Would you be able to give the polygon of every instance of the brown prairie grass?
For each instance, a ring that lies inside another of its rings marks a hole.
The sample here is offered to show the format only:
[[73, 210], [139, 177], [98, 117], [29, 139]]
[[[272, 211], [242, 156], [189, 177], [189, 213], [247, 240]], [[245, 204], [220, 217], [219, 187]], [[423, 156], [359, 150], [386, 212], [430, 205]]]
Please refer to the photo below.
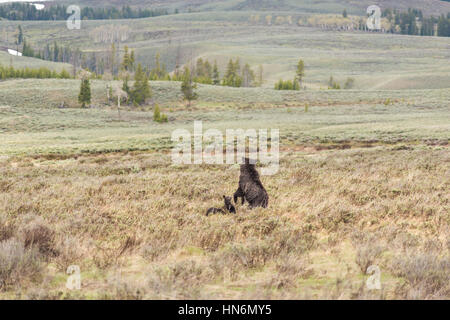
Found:
[[[0, 263], [0, 297], [20, 296], [25, 298], [126, 299], [278, 298], [391, 299], [416, 298], [422, 299], [449, 298], [449, 207], [448, 148], [416, 145], [406, 150], [384, 147], [282, 153], [279, 174], [261, 178], [270, 196], [270, 208], [250, 210], [238, 204], [236, 215], [205, 216], [206, 208], [219, 204], [221, 194], [231, 195], [237, 186], [239, 170], [237, 166], [172, 166], [169, 155], [136, 152], [80, 156], [62, 159], [32, 158], [4, 158], [0, 164], [0, 186], [6, 186], [0, 197], [0, 254], [6, 263]], [[372, 263], [381, 268], [382, 291], [370, 291], [365, 286], [365, 272]], [[82, 290], [66, 291], [67, 267], [74, 264], [81, 266]]]

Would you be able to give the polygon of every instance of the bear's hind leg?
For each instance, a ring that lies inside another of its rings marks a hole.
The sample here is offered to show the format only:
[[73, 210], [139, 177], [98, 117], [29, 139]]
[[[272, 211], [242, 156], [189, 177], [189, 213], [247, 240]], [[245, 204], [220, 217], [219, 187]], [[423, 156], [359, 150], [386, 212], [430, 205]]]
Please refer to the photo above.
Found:
[[235, 204], [237, 204], [238, 197], [239, 198], [243, 199], [242, 200], [242, 204], [244, 204], [245, 200], [244, 198], [244, 194], [241, 188], [239, 187], [236, 192], [235, 192], [233, 197], [234, 199]]

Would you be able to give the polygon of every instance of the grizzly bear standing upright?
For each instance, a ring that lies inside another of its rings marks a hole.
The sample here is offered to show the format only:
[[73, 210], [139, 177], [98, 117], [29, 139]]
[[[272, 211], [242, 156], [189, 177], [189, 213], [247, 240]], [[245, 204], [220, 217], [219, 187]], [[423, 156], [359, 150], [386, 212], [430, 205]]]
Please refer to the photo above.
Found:
[[255, 164], [251, 164], [249, 159], [245, 158], [244, 164], [241, 164], [240, 169], [239, 187], [234, 194], [234, 202], [237, 203], [238, 198], [242, 198], [242, 204], [244, 204], [245, 200], [250, 204], [250, 208], [259, 207], [259, 206], [265, 208], [268, 206], [268, 202], [269, 198], [267, 193], [260, 180], [259, 175], [255, 167]]

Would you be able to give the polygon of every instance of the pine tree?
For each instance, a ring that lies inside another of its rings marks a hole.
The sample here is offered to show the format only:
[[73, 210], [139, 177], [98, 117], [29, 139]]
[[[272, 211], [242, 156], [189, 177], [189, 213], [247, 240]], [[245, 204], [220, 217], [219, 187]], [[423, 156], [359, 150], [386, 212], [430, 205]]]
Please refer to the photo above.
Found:
[[246, 64], [243, 69], [242, 72], [242, 85], [245, 87], [250, 87], [254, 85], [255, 76], [253, 70], [251, 69], [249, 64]]
[[160, 109], [158, 104], [156, 104], [154, 108], [153, 120], [157, 122], [159, 121], [161, 116]]
[[147, 75], [142, 69], [142, 68], [141, 64], [138, 64], [135, 75], [135, 81], [131, 94], [131, 98], [134, 104], [137, 105], [141, 105], [145, 103], [147, 99], [151, 97], [152, 93], [149, 84], [149, 80]]
[[82, 107], [85, 108], [86, 106], [86, 104], [90, 104], [91, 102], [91, 92], [89, 79], [82, 79], [80, 88], [80, 92], [78, 98], [79, 103], [81, 103]]
[[64, 79], [70, 79], [70, 75], [69, 72], [68, 72], [64, 69], [63, 69], [60, 74], [59, 77], [59, 78]]
[[198, 58], [197, 61], [195, 71], [195, 73], [193, 69], [193, 71], [194, 77], [203, 77], [205, 76], [204, 67], [203, 59], [202, 58]]
[[264, 81], [263, 78], [264, 70], [262, 65], [259, 65], [258, 70], [258, 81], [257, 85], [261, 87], [262, 86]]
[[299, 83], [300, 88], [301, 86], [303, 81], [304, 73], [305, 75], [304, 68], [304, 61], [300, 59], [297, 66], [296, 77], [296, 79]]
[[212, 78], [214, 86], [215, 85], [219, 85], [220, 83], [220, 75], [218, 70], [217, 61], [215, 61], [213, 68], [213, 73]]
[[189, 108], [191, 105], [191, 101], [196, 100], [198, 97], [197, 93], [194, 91], [197, 87], [195, 83], [193, 83], [191, 73], [188, 67], [185, 67], [185, 70], [183, 76], [183, 81], [181, 85], [181, 90], [186, 101], [187, 99]]
[[168, 73], [167, 73], [165, 65], [160, 63], [160, 55], [158, 52], [155, 56], [155, 65], [153, 69], [151, 69], [150, 74], [150, 80], [162, 80], [167, 79], [167, 77]]
[[128, 52], [128, 46], [125, 46], [124, 49], [124, 53], [123, 60], [121, 66], [122, 70], [130, 71], [130, 56]]
[[223, 80], [223, 85], [227, 86], [236, 87], [241, 87], [242, 83], [242, 79], [239, 75], [240, 71], [240, 63], [238, 58], [234, 63], [232, 59], [231, 58], [228, 64], [227, 69], [225, 76]]
[[329, 80], [328, 83], [328, 87], [331, 88], [332, 88], [335, 82], [334, 83], [334, 79], [332, 75], [331, 75]]
[[134, 71], [135, 57], [135, 55], [134, 50], [132, 50], [130, 55], [129, 62], [129, 67], [130, 71]]
[[345, 8], [343, 12], [343, 17], [346, 18], [348, 17], [347, 11]]
[[23, 56], [34, 57], [34, 51], [27, 43], [25, 39], [23, 39], [23, 43], [22, 54]]
[[128, 75], [126, 75], [123, 81], [122, 90], [128, 94], [129, 96], [130, 94], [130, 88], [128, 83], [129, 79]]
[[21, 45], [22, 44], [24, 39], [23, 32], [21, 25], [19, 25], [18, 28], [18, 32], [17, 45]]
[[276, 83], [275, 84], [275, 90], [281, 90], [282, 88], [282, 81], [281, 79]]
[[116, 50], [114, 42], [113, 44], [112, 42], [111, 49], [110, 64], [111, 70], [110, 70], [112, 75], [114, 76], [115, 74], [115, 60]]
[[211, 80], [212, 78], [212, 68], [210, 63], [207, 59], [204, 63], [204, 69], [205, 77], [206, 77]]
[[53, 53], [53, 60], [54, 62], [58, 62], [59, 56], [59, 48], [55, 40], [54, 44]]

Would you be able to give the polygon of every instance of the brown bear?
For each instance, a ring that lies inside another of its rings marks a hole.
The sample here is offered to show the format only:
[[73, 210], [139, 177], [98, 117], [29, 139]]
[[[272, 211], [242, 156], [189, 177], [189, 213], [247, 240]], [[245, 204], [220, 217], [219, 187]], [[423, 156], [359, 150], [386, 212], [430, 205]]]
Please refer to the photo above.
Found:
[[209, 216], [210, 214], [223, 213], [221, 214], [231, 213], [236, 214], [236, 210], [234, 206], [231, 201], [231, 197], [226, 197], [228, 196], [223, 195], [224, 202], [224, 206], [221, 208], [209, 208], [207, 211], [206, 216]]
[[245, 200], [249, 203], [249, 208], [260, 207], [266, 208], [268, 206], [268, 202], [269, 198], [267, 193], [260, 180], [259, 175], [255, 167], [254, 161], [252, 161], [247, 158], [244, 159], [244, 164], [241, 164], [240, 169], [239, 186], [237, 190], [234, 194], [234, 202], [237, 203], [238, 198], [242, 198], [242, 204], [244, 204]]

